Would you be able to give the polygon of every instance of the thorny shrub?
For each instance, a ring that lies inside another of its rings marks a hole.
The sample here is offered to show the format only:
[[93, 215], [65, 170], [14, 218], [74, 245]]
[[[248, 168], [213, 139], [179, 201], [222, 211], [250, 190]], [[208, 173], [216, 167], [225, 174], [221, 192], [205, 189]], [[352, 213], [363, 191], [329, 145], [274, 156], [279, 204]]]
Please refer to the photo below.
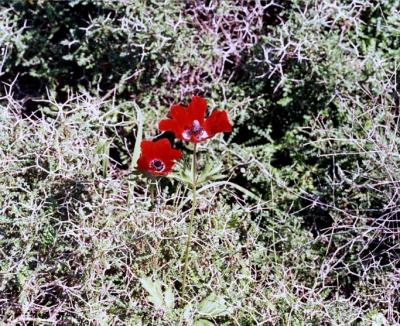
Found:
[[[0, 238], [1, 244], [0, 313], [3, 322], [13, 324], [173, 324], [198, 322], [199, 303], [213, 291], [225, 299], [226, 314], [206, 319], [208, 323], [245, 325], [278, 324], [399, 324], [399, 259], [398, 172], [399, 158], [397, 65], [399, 37], [399, 4], [395, 1], [238, 1], [89, 2], [85, 1], [56, 2], [36, 1], [13, 1], [0, 6], [0, 94]], [[201, 163], [204, 169], [193, 242], [197, 265], [189, 275], [192, 309], [165, 311], [152, 307], [137, 279], [143, 276], [156, 276], [168, 285], [175, 285], [182, 268], [181, 259], [187, 227], [189, 193], [172, 177], [150, 184], [130, 170], [131, 155], [141, 122], [146, 126], [145, 138], [156, 135], [155, 127], [172, 103], [183, 102], [193, 94], [209, 97], [211, 109], [224, 108], [236, 125], [232, 133], [206, 149], [210, 159]]]

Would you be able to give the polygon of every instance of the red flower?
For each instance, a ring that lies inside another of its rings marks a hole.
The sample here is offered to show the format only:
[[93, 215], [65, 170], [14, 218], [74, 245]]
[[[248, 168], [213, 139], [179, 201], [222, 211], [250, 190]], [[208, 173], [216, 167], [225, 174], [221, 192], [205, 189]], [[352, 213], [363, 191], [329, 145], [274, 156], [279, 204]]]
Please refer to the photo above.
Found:
[[145, 140], [141, 141], [141, 154], [137, 162], [138, 169], [145, 172], [148, 172], [154, 175], [159, 176], [164, 175], [171, 172], [172, 168], [175, 163], [174, 160], [180, 159], [181, 155], [181, 151], [172, 148], [170, 142], [165, 138], [157, 141]]
[[174, 133], [176, 137], [182, 140], [197, 143], [204, 141], [212, 137], [217, 133], [222, 132], [230, 132], [232, 128], [225, 111], [214, 110], [206, 120], [205, 116], [207, 103], [204, 98], [197, 96], [193, 96], [192, 99], [187, 108], [180, 105], [173, 105], [169, 112], [170, 119], [161, 120], [159, 124], [159, 129], [162, 131], [170, 131]]

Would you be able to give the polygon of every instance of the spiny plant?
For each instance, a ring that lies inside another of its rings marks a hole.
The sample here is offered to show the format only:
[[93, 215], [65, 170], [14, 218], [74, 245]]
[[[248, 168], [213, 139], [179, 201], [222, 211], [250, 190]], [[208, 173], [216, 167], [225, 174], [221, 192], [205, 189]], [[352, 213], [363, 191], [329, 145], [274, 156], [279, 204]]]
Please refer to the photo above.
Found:
[[[1, 315], [5, 324], [54, 323], [58, 321], [75, 324], [175, 324], [195, 322], [246, 325], [269, 324], [398, 324], [398, 281], [398, 108], [397, 74], [399, 5], [397, 1], [183, 1], [89, 2], [85, 0], [56, 2], [36, 1], [5, 2], [0, 9], [0, 88], [1, 122], [0, 169]], [[223, 107], [236, 127], [220, 141], [197, 145], [198, 160], [196, 214], [193, 223], [192, 246], [185, 298], [193, 304], [171, 306], [182, 287], [182, 275], [192, 197], [191, 146], [182, 141], [171, 146], [183, 154], [168, 177], [149, 178], [131, 173], [140, 155], [141, 137], [151, 138], [172, 102], [181, 102], [193, 93], [208, 97], [210, 105]], [[227, 308], [227, 313], [210, 317], [200, 313], [200, 303], [210, 301]], [[152, 277], [159, 305], [145, 299], [151, 281], [143, 289], [138, 279], [144, 275]]]

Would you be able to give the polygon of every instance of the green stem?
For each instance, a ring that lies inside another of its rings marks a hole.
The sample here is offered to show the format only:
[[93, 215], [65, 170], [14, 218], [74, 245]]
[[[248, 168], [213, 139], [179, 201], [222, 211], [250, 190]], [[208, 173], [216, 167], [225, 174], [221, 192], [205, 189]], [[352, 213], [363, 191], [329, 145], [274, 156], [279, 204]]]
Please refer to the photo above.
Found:
[[192, 206], [190, 218], [189, 222], [189, 226], [188, 235], [184, 257], [184, 264], [182, 292], [182, 298], [184, 298], [186, 287], [186, 281], [188, 265], [189, 252], [190, 250], [192, 237], [193, 221], [195, 213], [197, 202], [196, 194], [197, 184], [197, 160], [196, 153], [197, 145], [195, 142], [193, 151], [192, 168]]

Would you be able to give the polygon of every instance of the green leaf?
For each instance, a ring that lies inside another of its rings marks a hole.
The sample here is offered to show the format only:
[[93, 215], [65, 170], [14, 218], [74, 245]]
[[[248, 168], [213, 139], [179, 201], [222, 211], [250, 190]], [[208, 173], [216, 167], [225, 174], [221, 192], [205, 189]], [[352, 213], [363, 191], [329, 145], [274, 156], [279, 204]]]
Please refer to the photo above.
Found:
[[136, 118], [138, 127], [136, 137], [133, 154], [132, 153], [131, 170], [132, 171], [135, 169], [137, 165], [137, 161], [140, 155], [140, 144], [142, 140], [143, 134], [143, 117], [142, 112], [136, 102], [134, 102], [134, 107], [136, 111]]
[[172, 287], [167, 286], [163, 294], [162, 288], [162, 284], [160, 281], [156, 280], [153, 281], [151, 278], [141, 278], [140, 281], [145, 290], [149, 293], [149, 296], [147, 297], [148, 301], [154, 304], [157, 309], [162, 309], [168, 311], [174, 310], [175, 302], [175, 297]]
[[292, 100], [292, 98], [288, 97], [285, 97], [281, 98], [281, 99], [277, 101], [277, 105], [278, 104], [284, 107], [288, 105]]
[[165, 308], [163, 295], [160, 282], [156, 280], [154, 281], [153, 282], [151, 278], [141, 278], [140, 281], [145, 290], [150, 294], [147, 298], [149, 302], [153, 303], [155, 307], [160, 309]]
[[382, 313], [377, 313], [371, 316], [371, 318], [372, 326], [384, 326], [389, 325], [388, 321]]
[[208, 162], [204, 167], [202, 171], [200, 171], [197, 180], [197, 184], [199, 185], [203, 184], [208, 181], [213, 181], [223, 179], [227, 177], [221, 173], [223, 169], [222, 167], [223, 167], [222, 163], [212, 163]]
[[182, 313], [183, 319], [187, 320], [191, 319], [191, 317], [193, 313], [193, 305], [190, 303], [188, 303], [184, 308], [183, 315]]
[[[198, 195], [199, 194], [208, 189], [216, 187], [224, 186], [228, 186], [236, 189], [241, 192], [245, 195], [259, 202], [260, 203], [264, 203], [263, 199], [258, 196], [250, 191], [234, 183], [227, 181], [216, 181], [203, 186], [197, 190]], [[189, 196], [188, 198], [185, 199], [180, 203], [179, 210], [183, 208], [186, 203], [191, 200]]]
[[234, 183], [226, 181], [218, 181], [206, 185], [198, 189], [198, 193], [200, 193], [205, 190], [210, 188], [222, 186], [229, 186], [235, 188], [247, 196], [261, 202], [263, 200], [262, 199], [253, 193], [246, 189]]
[[194, 322], [193, 326], [214, 326], [215, 324], [205, 319], [199, 319]]
[[212, 317], [216, 317], [220, 316], [225, 315], [228, 313], [228, 309], [223, 298], [216, 295], [212, 293], [200, 303], [199, 308], [198, 310], [200, 314], [206, 315]]
[[107, 139], [100, 139], [96, 147], [96, 153], [102, 156], [102, 168], [103, 176], [106, 177], [107, 175], [108, 168], [109, 162], [109, 155], [110, 141]]
[[172, 310], [174, 308], [175, 304], [175, 298], [173, 290], [171, 287], [166, 287], [165, 294], [164, 293], [165, 299], [165, 303], [166, 307], [168, 310]]

